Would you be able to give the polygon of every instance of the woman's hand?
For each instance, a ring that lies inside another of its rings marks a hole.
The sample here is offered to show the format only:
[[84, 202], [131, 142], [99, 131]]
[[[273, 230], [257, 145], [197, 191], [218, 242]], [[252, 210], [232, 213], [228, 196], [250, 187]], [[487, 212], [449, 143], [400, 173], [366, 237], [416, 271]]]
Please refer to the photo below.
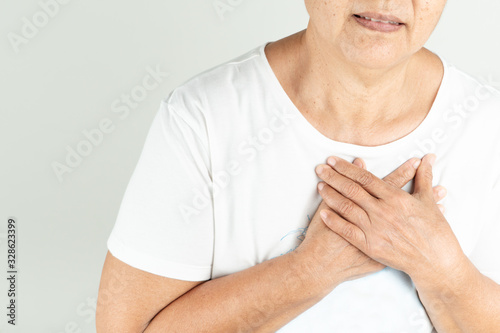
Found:
[[[301, 244], [294, 252], [302, 256], [307, 267], [318, 273], [328, 277], [326, 282], [330, 285], [336, 285], [342, 282], [359, 278], [380, 270], [384, 268], [385, 266], [367, 256], [357, 248], [328, 228], [322, 220], [319, 214], [322, 210], [335, 214], [327, 204], [331, 197], [327, 197], [327, 200], [323, 200], [320, 204], [310, 223], [304, 240]], [[390, 186], [398, 188], [402, 187], [414, 178], [420, 159], [411, 159], [382, 180]], [[442, 199], [447, 194], [443, 187], [438, 186], [433, 189], [433, 195], [436, 202]], [[356, 159], [352, 164], [357, 165], [356, 169], [366, 168], [362, 159]]]
[[436, 203], [432, 186], [432, 165], [435, 159], [435, 155], [425, 155], [416, 173], [414, 191], [410, 194], [378, 178], [364, 169], [351, 164], [339, 157], [330, 157], [327, 165], [320, 165], [315, 169], [318, 175], [323, 181], [318, 186], [321, 196], [331, 209], [322, 209], [320, 213], [325, 224], [333, 231], [371, 258], [383, 264], [405, 272], [413, 278], [423, 277], [437, 270], [444, 272], [459, 266], [465, 256], [453, 232]]

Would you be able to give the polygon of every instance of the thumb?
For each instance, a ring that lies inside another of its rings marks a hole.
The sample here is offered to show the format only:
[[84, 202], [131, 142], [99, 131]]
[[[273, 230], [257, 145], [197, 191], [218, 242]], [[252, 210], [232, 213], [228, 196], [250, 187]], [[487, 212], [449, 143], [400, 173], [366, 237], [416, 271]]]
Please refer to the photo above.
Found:
[[432, 154], [426, 154], [423, 158], [421, 163], [417, 170], [415, 178], [415, 183], [414, 194], [418, 194], [422, 196], [427, 196], [433, 199], [432, 179], [433, 181], [432, 167], [436, 159], [436, 155]]

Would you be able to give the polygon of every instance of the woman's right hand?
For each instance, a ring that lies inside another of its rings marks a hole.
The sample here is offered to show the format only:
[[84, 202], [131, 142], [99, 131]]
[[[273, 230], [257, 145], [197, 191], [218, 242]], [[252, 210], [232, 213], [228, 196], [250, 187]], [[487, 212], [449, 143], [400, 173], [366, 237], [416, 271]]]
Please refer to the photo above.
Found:
[[[302, 262], [303, 265], [314, 274], [321, 274], [318, 278], [329, 286], [334, 287], [345, 281], [357, 279], [378, 271], [384, 268], [385, 266], [369, 257], [338, 235], [325, 225], [319, 213], [323, 209], [331, 209], [327, 203], [329, 198], [325, 198], [320, 204], [310, 223], [304, 240], [294, 252]], [[404, 163], [397, 169], [383, 179], [394, 186], [401, 188], [414, 178], [421, 159], [413, 158]], [[437, 202], [444, 198], [446, 191], [444, 187], [437, 186], [433, 188], [435, 202]], [[360, 159], [356, 159], [353, 163], [360, 167], [366, 168], [364, 161]], [[441, 210], [444, 211], [443, 205], [438, 205]]]

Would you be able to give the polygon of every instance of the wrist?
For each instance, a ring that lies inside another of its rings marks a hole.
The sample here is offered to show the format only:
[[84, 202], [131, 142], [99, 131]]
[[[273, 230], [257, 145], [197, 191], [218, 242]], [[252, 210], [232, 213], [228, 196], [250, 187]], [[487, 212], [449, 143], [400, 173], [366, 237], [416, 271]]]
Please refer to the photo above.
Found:
[[449, 260], [444, 264], [438, 264], [430, 265], [425, 269], [421, 269], [416, 273], [410, 275], [416, 287], [419, 292], [424, 291], [443, 296], [440, 298], [449, 298], [457, 294], [465, 287], [470, 286], [476, 275], [477, 270], [467, 257], [462, 253], [459, 255], [452, 259], [454, 260]]
[[342, 282], [341, 278], [339, 276], [335, 276], [327, 270], [325, 266], [318, 257], [303, 248], [300, 247], [289, 253], [292, 269], [297, 276], [307, 285], [311, 292], [320, 295], [321, 298], [325, 296], [330, 292], [338, 285]]

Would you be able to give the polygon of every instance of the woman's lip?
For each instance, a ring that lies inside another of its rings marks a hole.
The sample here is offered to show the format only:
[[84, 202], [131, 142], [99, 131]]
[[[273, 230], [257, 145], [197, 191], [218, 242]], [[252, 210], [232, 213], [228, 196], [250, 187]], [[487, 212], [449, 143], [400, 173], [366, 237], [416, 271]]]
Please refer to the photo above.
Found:
[[368, 17], [376, 20], [385, 21], [398, 22], [396, 23], [404, 24], [402, 20], [395, 16], [391, 15], [385, 15], [374, 12], [364, 12], [360, 13], [356, 13], [355, 15], [361, 16], [364, 17]]
[[[353, 14], [353, 18], [362, 26], [371, 30], [382, 32], [394, 32], [399, 30], [405, 25], [402, 23], [396, 23], [398, 24], [390, 23], [387, 22], [391, 22], [396, 22], [398, 21], [387, 20], [382, 20], [386, 22], [379, 22], [364, 18], [364, 15], [359, 15], [361, 17], [358, 17], [358, 15], [354, 15]], [[382, 21], [381, 19], [377, 19], [375, 20], [380, 20]], [[374, 17], [366, 16], [372, 18]]]

